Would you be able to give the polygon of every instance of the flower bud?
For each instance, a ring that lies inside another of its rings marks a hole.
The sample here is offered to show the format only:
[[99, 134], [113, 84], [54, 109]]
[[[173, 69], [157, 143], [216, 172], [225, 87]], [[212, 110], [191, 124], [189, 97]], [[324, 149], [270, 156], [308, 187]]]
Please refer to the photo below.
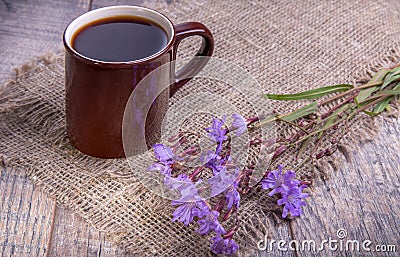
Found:
[[312, 181], [305, 180], [301, 182], [301, 185], [304, 185], [308, 186], [312, 184]]
[[267, 147], [274, 145], [276, 142], [276, 138], [272, 138], [272, 139], [267, 140], [264, 145]]
[[332, 153], [330, 149], [328, 147], [326, 150], [325, 148], [324, 154], [325, 156], [329, 156], [333, 154]]
[[273, 158], [277, 158], [278, 157], [287, 150], [287, 146], [286, 145], [282, 145], [278, 147], [273, 156]]
[[168, 142], [172, 143], [173, 142], [177, 141], [178, 140], [180, 136], [179, 133], [175, 135], [170, 137], [168, 140]]
[[316, 159], [320, 159], [325, 156], [325, 151], [321, 151], [319, 152], [318, 152], [317, 156], [316, 154]]
[[235, 208], [236, 207], [233, 207], [227, 211], [223, 217], [222, 221], [223, 220], [224, 221], [228, 220], [230, 216], [233, 212]]
[[232, 238], [232, 237], [237, 230], [238, 230], [238, 226], [237, 225], [233, 226], [229, 231], [228, 229], [227, 233], [222, 236], [224, 239], [228, 238]]

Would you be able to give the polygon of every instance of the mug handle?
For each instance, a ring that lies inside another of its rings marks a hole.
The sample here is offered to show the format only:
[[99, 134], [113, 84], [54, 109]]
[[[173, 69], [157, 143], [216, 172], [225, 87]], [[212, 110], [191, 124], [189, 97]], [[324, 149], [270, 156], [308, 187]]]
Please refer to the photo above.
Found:
[[175, 83], [171, 85], [170, 90], [170, 98], [174, 95], [180, 87], [181, 87], [196, 75], [208, 62], [208, 58], [194, 58], [200, 56], [211, 56], [213, 52], [214, 48], [214, 40], [212, 35], [208, 28], [204, 25], [200, 23], [196, 22], [188, 22], [180, 24], [174, 26], [176, 37], [174, 45], [174, 55], [173, 59], [175, 60], [178, 47], [181, 41], [185, 38], [192, 36], [200, 36], [203, 38], [201, 47], [198, 52], [193, 59], [188, 62], [185, 66], [175, 73]]

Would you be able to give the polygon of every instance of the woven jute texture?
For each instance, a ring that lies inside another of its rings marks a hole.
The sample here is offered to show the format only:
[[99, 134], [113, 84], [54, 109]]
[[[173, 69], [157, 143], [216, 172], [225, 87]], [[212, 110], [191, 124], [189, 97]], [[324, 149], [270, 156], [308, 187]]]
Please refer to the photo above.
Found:
[[[16, 70], [16, 77], [0, 88], [0, 155], [5, 165], [18, 167], [26, 171], [34, 183], [41, 186], [48, 194], [55, 197], [59, 203], [69, 206], [95, 227], [106, 232], [113, 241], [139, 256], [202, 256], [210, 254], [208, 239], [195, 233], [196, 225], [186, 227], [181, 224], [171, 222], [171, 209], [169, 201], [155, 195], [136, 179], [126, 160], [104, 160], [88, 157], [70, 146], [65, 130], [64, 89], [64, 71], [63, 54], [47, 56], [31, 62]], [[400, 15], [384, 1], [377, 0], [371, 1], [339, 0], [323, 1], [216, 1], [190, 0], [167, 3], [144, 3], [148, 7], [153, 8], [168, 16], [176, 24], [188, 21], [199, 21], [208, 26], [215, 36], [215, 56], [241, 66], [257, 79], [265, 92], [274, 93], [292, 93], [327, 85], [343, 83], [361, 84], [381, 67], [392, 67], [400, 62]], [[269, 219], [275, 200], [261, 192], [243, 196], [239, 213], [240, 227], [235, 239], [240, 246], [240, 254], [247, 255], [255, 251], [257, 243], [274, 223]], [[222, 93], [224, 98], [243, 109], [244, 114], [251, 113], [239, 96], [222, 85], [195, 79], [177, 93], [170, 103], [170, 108], [184, 96], [188, 96], [193, 92], [212, 90]], [[359, 116], [353, 123], [354, 130], [345, 137], [343, 145], [348, 145], [355, 137], [358, 141], [375, 130], [374, 123]], [[272, 108], [279, 112], [286, 112], [305, 104], [304, 102], [271, 102]], [[179, 56], [190, 56], [198, 49], [197, 40], [188, 40], [180, 46]], [[186, 129], [204, 127], [210, 125], [210, 117], [185, 121]], [[294, 152], [287, 152], [282, 161], [289, 167], [294, 160]], [[311, 172], [304, 170], [301, 176], [312, 176]], [[278, 124], [278, 132], [285, 129]]]

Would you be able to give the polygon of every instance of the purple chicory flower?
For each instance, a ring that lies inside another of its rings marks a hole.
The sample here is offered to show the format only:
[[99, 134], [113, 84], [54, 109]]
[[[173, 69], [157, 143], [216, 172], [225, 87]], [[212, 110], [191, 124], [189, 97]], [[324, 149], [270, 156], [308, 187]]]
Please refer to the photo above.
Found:
[[[201, 198], [198, 192], [198, 188], [197, 188], [195, 183], [187, 183], [187, 185], [185, 187], [181, 188], [179, 188], [181, 195], [180, 199], [174, 201], [182, 202], [197, 201], [201, 200]], [[187, 181], [186, 177], [184, 174], [182, 177], [181, 175], [182, 181], [188, 182]]]
[[267, 178], [264, 178], [261, 182], [263, 190], [264, 189], [269, 189], [273, 188], [273, 190], [267, 195], [271, 196], [275, 194], [276, 193], [281, 193], [285, 190], [287, 190], [292, 186], [301, 184], [299, 180], [294, 180], [295, 176], [296, 176], [294, 171], [290, 170], [287, 170], [284, 174], [283, 171], [283, 165], [278, 165], [278, 170], [274, 170], [268, 173]]
[[147, 170], [150, 171], [157, 171], [166, 176], [171, 176], [172, 169], [171, 165], [167, 165], [159, 163], [153, 163], [153, 164], [149, 166]]
[[247, 123], [245, 119], [239, 114], [232, 114], [232, 118], [234, 119], [232, 125], [236, 130], [236, 136], [241, 136], [247, 129]]
[[165, 145], [161, 144], [156, 144], [153, 146], [154, 152], [154, 154], [156, 158], [159, 162], [154, 163], [148, 167], [148, 171], [158, 171], [162, 174], [167, 176], [171, 176], [172, 169], [172, 165], [173, 165], [177, 158], [173, 153], [171, 148]]
[[216, 254], [221, 254], [230, 255], [236, 253], [239, 247], [236, 242], [232, 239], [230, 238], [224, 239], [218, 234], [217, 236], [211, 239], [211, 250]]
[[[198, 202], [193, 201], [193, 202], [178, 203], [181, 205], [177, 207], [177, 208], [173, 213], [173, 217], [172, 221], [174, 222], [174, 221], [178, 220], [183, 223], [187, 226], [193, 221], [193, 218], [197, 216], [197, 217], [201, 216], [201, 210], [199, 209]], [[173, 205], [175, 205], [174, 202]]]
[[170, 165], [174, 163], [176, 158], [172, 151], [172, 149], [168, 146], [161, 144], [156, 144], [153, 146], [154, 152], [154, 154], [157, 159], [158, 160], [165, 165]]
[[227, 170], [224, 166], [223, 168], [218, 174], [214, 174], [214, 176], [209, 179], [208, 180], [209, 183], [211, 187], [211, 196], [214, 196], [219, 194], [224, 191], [230, 186], [232, 186], [236, 178], [236, 175], [227, 173]]
[[204, 215], [202, 219], [198, 220], [199, 227], [197, 231], [198, 233], [203, 234], [201, 235], [207, 234], [212, 230], [216, 232], [218, 234], [225, 234], [226, 232], [218, 220], [219, 215], [220, 215], [218, 211], [212, 210], [213, 211], [208, 211], [208, 213]]
[[302, 211], [301, 206], [305, 206], [307, 204], [301, 199], [308, 197], [308, 193], [302, 193], [302, 190], [308, 186], [304, 185], [300, 186], [295, 185], [286, 190], [281, 193], [283, 198], [278, 200], [278, 205], [285, 205], [283, 209], [282, 217], [284, 218], [287, 217], [288, 211], [289, 211], [292, 217], [296, 217], [301, 215]]
[[187, 186], [191, 186], [193, 183], [190, 179], [188, 175], [184, 174], [179, 174], [176, 178], [168, 176], [165, 176], [164, 181], [164, 185], [168, 186], [172, 189], [174, 190], [176, 189], [181, 190], [185, 187]]
[[228, 188], [225, 196], [227, 204], [227, 208], [228, 210], [232, 208], [232, 206], [235, 206], [237, 210], [238, 209], [240, 205], [240, 193], [237, 191], [238, 183], [236, 182]]
[[204, 211], [209, 208], [203, 201], [199, 195], [196, 186], [192, 184], [185, 187], [181, 190], [181, 199], [172, 201], [173, 206], [179, 205], [173, 213], [173, 217], [172, 221], [178, 220], [183, 223], [187, 226], [192, 222], [194, 217], [200, 217], [200, 218], [204, 216]]
[[204, 163], [205, 163], [205, 167], [211, 168], [213, 172], [214, 175], [218, 174], [222, 169], [224, 169], [223, 165], [225, 161], [222, 157], [210, 150], [208, 150], [207, 153], [207, 155], [201, 158]]
[[205, 128], [205, 129], [208, 133], [208, 136], [218, 144], [217, 148], [215, 152], [217, 155], [222, 149], [222, 145], [223, 141], [227, 140], [227, 135], [226, 137], [227, 130], [222, 128], [226, 118], [225, 114], [221, 120], [217, 118], [213, 118], [213, 123], [212, 127]]

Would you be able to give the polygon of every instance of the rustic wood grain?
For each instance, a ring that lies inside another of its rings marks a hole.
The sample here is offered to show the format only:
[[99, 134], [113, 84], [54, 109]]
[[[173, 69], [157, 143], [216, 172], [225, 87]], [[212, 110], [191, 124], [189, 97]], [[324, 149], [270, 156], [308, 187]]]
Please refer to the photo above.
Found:
[[349, 152], [349, 158], [348, 163], [343, 156], [343, 161], [338, 171], [328, 173], [327, 177], [316, 182], [315, 188], [307, 202], [308, 206], [304, 208], [305, 214], [301, 219], [294, 220], [292, 228], [294, 233], [294, 240], [314, 240], [319, 243], [330, 238], [337, 240], [337, 230], [342, 229], [346, 230], [347, 236], [342, 240], [345, 244], [347, 240], [357, 240], [361, 243], [365, 240], [372, 241], [371, 250], [376, 244], [396, 245], [397, 252], [378, 253], [362, 251], [358, 253], [349, 251], [330, 251], [329, 249], [317, 254], [302, 251], [300, 256], [399, 256], [400, 246], [400, 205], [399, 201], [400, 191], [400, 119], [390, 121], [382, 121], [380, 132], [375, 139], [367, 143], [359, 143], [356, 150]]
[[[397, 256], [400, 249], [400, 220], [399, 216], [400, 158], [399, 119], [391, 123], [382, 121], [380, 134], [370, 142], [358, 145], [358, 150], [350, 152], [346, 162], [345, 158], [337, 171], [331, 170], [324, 179], [318, 181], [305, 209], [303, 218], [277, 224], [269, 231], [264, 231], [272, 239], [289, 241], [293, 239], [300, 240], [314, 240], [318, 243], [329, 238], [336, 239], [336, 231], [341, 227], [349, 233], [345, 239], [370, 240], [375, 244], [393, 244], [397, 246], [397, 253], [385, 253], [377, 256]], [[105, 238], [104, 233], [95, 230], [72, 211], [62, 206], [56, 206], [54, 201], [29, 181], [22, 171], [0, 168], [0, 256], [43, 256], [47, 253], [51, 256], [125, 256], [130, 255], [110, 244]], [[61, 48], [61, 35], [68, 22], [91, 7], [92, 9], [110, 5], [121, 4], [141, 5], [143, 0], [92, 0], [57, 1], [45, 0], [40, 1], [4, 0], [0, 2], [0, 48], [2, 55], [0, 62], [0, 83], [12, 75], [12, 68], [48, 51], [56, 51]], [[289, 251], [285, 252], [274, 250], [272, 254], [261, 250], [256, 256], [376, 256], [376, 253], [336, 251], [326, 250], [320, 253]], [[394, 8], [400, 9], [400, 1], [390, 0]]]
[[390, 5], [392, 5], [398, 12], [399, 10], [399, 17], [400, 15], [400, 1], [398, 0], [389, 0]]
[[116, 257], [127, 256], [124, 250], [119, 249], [106, 240], [104, 233], [98, 231], [92, 227], [72, 211], [63, 206], [57, 206], [55, 218], [54, 228], [51, 241], [50, 256], [99, 256]]
[[73, 0], [69, 1], [57, 0], [36, 0], [32, 1], [16, 0], [4, 0], [0, 2], [0, 48], [1, 52], [0, 67], [0, 82], [13, 75], [13, 67], [21, 65], [35, 57], [39, 56], [50, 51], [59, 51], [62, 47], [62, 34], [67, 24], [75, 17], [88, 10], [89, 6], [89, 0]]
[[0, 253], [4, 256], [43, 256], [47, 251], [47, 246], [50, 239], [51, 225], [53, 218], [53, 212], [55, 209], [55, 201], [47, 197], [47, 195], [32, 185], [22, 170], [6, 169], [1, 166], [0, 185]]
[[91, 9], [96, 9], [102, 7], [116, 5], [135, 5], [139, 6], [143, 5], [144, 0], [93, 0], [92, 3]]
[[[55, 207], [55, 200], [50, 198], [37, 187], [33, 186], [22, 171], [17, 171], [10, 169], [1, 169], [0, 192], [0, 250], [1, 256], [43, 256], [51, 252], [50, 256], [98, 256], [125, 256], [117, 248], [106, 241], [104, 235], [88, 225], [70, 210], [63, 207]], [[2, 56], [0, 60], [0, 82], [5, 81], [13, 75], [13, 67], [18, 66], [49, 51], [57, 51], [62, 48], [62, 33], [67, 24], [75, 17], [88, 10], [90, 1], [49, 1], [0, 1], [0, 44]]]

